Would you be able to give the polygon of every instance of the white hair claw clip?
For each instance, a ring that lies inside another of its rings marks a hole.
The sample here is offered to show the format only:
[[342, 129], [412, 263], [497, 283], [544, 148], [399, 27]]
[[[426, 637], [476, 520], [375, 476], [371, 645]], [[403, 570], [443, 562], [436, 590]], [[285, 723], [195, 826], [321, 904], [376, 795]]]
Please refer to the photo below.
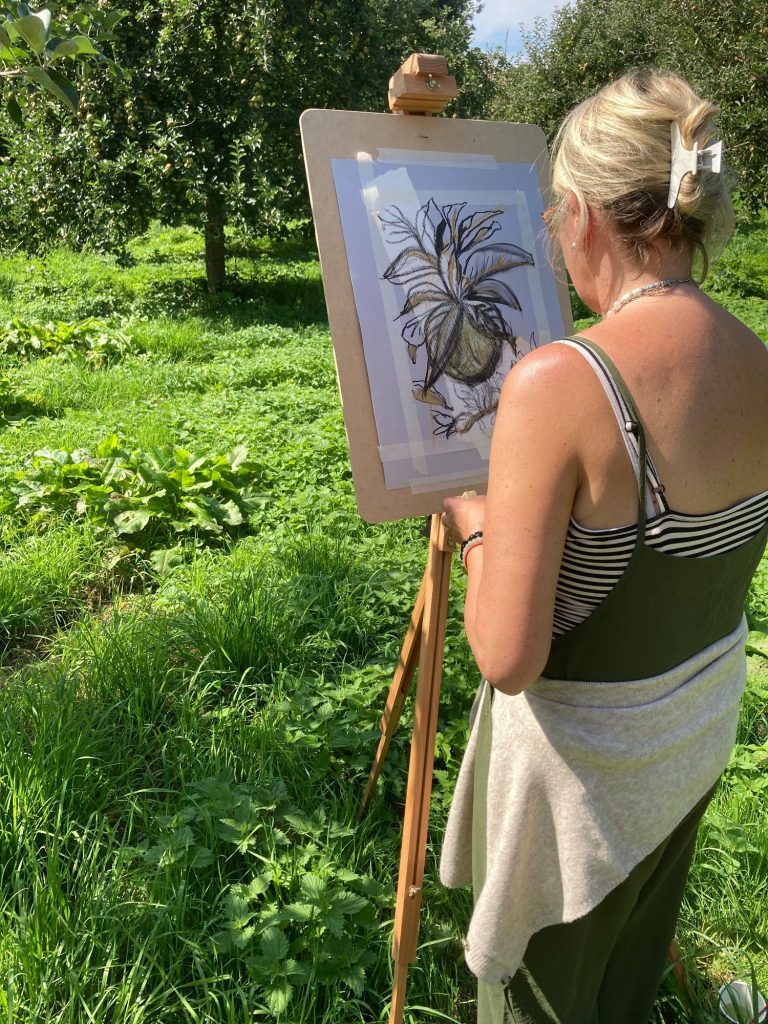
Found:
[[700, 169], [707, 169], [715, 173], [720, 173], [722, 161], [722, 140], [700, 150], [697, 141], [691, 150], [687, 149], [682, 142], [679, 126], [674, 120], [671, 124], [671, 173], [667, 205], [669, 209], [675, 206], [683, 177], [689, 173], [695, 176]]

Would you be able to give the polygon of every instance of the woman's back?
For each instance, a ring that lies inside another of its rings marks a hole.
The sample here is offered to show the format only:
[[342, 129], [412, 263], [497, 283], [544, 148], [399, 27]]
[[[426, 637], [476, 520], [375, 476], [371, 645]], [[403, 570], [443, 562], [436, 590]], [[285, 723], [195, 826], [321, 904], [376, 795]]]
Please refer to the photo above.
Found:
[[[598, 343], [617, 365], [631, 392], [645, 429], [648, 448], [663, 485], [667, 507], [681, 513], [704, 514], [724, 509], [768, 488], [768, 352], [759, 338], [696, 289], [685, 288], [672, 295], [650, 296], [583, 332], [584, 337]], [[574, 387], [590, 412], [581, 455], [584, 476], [574, 501], [573, 517], [579, 524], [594, 529], [617, 527], [636, 521], [636, 482], [614, 415], [597, 378], [577, 353], [569, 353]]]

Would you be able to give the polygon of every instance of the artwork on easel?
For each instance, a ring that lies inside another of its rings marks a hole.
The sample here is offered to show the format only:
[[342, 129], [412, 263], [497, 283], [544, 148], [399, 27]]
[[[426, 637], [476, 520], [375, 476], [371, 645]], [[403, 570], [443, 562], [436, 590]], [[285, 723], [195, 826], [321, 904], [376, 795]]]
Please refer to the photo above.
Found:
[[465, 212], [467, 203], [448, 204], [439, 209], [432, 197], [411, 218], [397, 205], [378, 214], [386, 241], [399, 246], [399, 252], [385, 270], [382, 278], [405, 290], [405, 303], [397, 319], [405, 321], [401, 331], [411, 362], [416, 366], [420, 349], [424, 349], [424, 378], [414, 381], [413, 399], [438, 407], [433, 413], [434, 435], [467, 434], [476, 424], [487, 433], [498, 405], [506, 345], [515, 360], [521, 352], [510, 321], [511, 310], [523, 311], [518, 298], [503, 278], [505, 272], [523, 265], [534, 266], [534, 254], [512, 243], [494, 240], [501, 228], [502, 209]]
[[332, 161], [333, 177], [364, 352], [386, 489], [408, 488], [415, 493], [462, 487], [486, 476], [490, 442], [501, 386], [511, 367], [531, 349], [565, 333], [560, 302], [540, 221], [543, 207], [538, 176], [531, 164], [498, 163], [486, 155], [380, 151], [377, 158], [367, 154]]

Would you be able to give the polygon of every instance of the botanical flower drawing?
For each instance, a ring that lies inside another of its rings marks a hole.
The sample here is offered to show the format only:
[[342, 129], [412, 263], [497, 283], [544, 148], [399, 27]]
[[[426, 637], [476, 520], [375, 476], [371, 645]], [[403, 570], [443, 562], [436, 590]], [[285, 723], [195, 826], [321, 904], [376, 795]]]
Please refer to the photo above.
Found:
[[[501, 229], [499, 209], [463, 214], [467, 203], [456, 203], [438, 207], [432, 198], [411, 219], [396, 205], [378, 214], [387, 240], [401, 249], [383, 273], [384, 279], [405, 289], [406, 301], [397, 319], [406, 319], [401, 331], [412, 363], [416, 364], [420, 348], [425, 349], [426, 369], [423, 380], [414, 381], [414, 398], [435, 406], [435, 433], [448, 437], [455, 433], [463, 433], [495, 412], [503, 378], [498, 372], [505, 345], [509, 345], [515, 359], [519, 354], [517, 339], [508, 318], [509, 311], [522, 311], [517, 295], [500, 276], [517, 267], [534, 265], [533, 255], [518, 245], [493, 239]], [[466, 408], [456, 413], [438, 385], [444, 375], [463, 387], [459, 394]]]

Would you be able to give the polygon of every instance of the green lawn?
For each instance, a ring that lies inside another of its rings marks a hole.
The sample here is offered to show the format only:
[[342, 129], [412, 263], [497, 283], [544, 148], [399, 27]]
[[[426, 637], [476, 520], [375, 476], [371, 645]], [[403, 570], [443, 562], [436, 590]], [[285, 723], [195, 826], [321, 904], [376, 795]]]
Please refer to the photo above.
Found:
[[[358, 823], [356, 809], [378, 739], [378, 719], [427, 553], [419, 521], [368, 527], [356, 513], [317, 261], [305, 243], [243, 246], [231, 260], [232, 289], [212, 300], [203, 290], [202, 241], [195, 231], [156, 229], [133, 245], [134, 265], [123, 269], [107, 258], [58, 252], [41, 261], [18, 256], [0, 261], [0, 322], [99, 319], [128, 333], [133, 349], [102, 369], [78, 356], [0, 362], [0, 654], [0, 1020], [7, 1022], [208, 1022], [212, 1024], [274, 1018], [287, 1024], [385, 1021], [391, 983], [389, 949], [407, 754], [408, 716], [392, 747], [371, 813]], [[767, 992], [768, 904], [768, 660], [755, 653], [735, 757], [703, 828], [678, 936], [694, 988], [689, 998], [666, 985], [656, 1021], [714, 1022], [712, 992], [722, 980], [754, 971]], [[435, 857], [466, 735], [466, 718], [477, 679], [461, 629], [462, 576], [456, 569], [451, 597], [420, 955], [409, 976], [407, 1021], [474, 1022], [473, 988], [459, 940], [471, 906], [469, 893], [444, 892], [436, 881]], [[743, 228], [712, 279], [718, 297], [768, 339], [768, 221]], [[161, 491], [133, 493], [132, 468], [153, 454], [158, 481], [174, 465], [183, 499], [171, 508]], [[140, 531], [116, 533], [115, 516], [99, 518], [103, 487], [122, 510], [157, 509], [157, 517]], [[768, 627], [768, 566], [749, 598], [756, 652]], [[215, 517], [239, 487], [244, 497], [242, 520]], [[29, 497], [23, 508], [11, 510], [21, 487]], [[55, 451], [86, 450], [66, 461]]]

